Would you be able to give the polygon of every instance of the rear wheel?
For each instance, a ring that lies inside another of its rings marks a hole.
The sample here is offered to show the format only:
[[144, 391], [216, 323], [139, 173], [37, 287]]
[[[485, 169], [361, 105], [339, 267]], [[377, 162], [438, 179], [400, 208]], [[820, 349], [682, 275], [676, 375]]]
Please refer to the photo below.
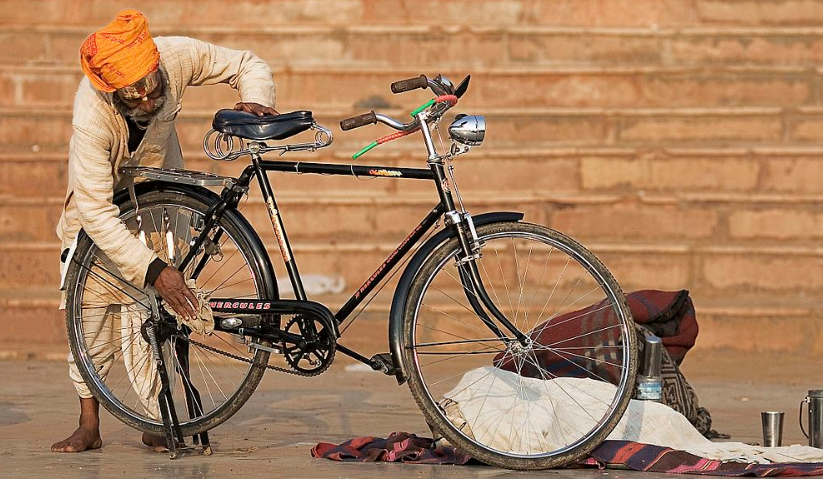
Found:
[[404, 362], [410, 366], [409, 387], [431, 426], [455, 446], [487, 464], [516, 469], [539, 469], [565, 465], [585, 455], [601, 443], [619, 421], [632, 395], [636, 370], [636, 341], [633, 323], [623, 293], [611, 274], [594, 255], [570, 238], [544, 227], [525, 223], [496, 223], [477, 227], [483, 256], [475, 261], [488, 296], [513, 325], [531, 339], [525, 345], [514, 339], [514, 334], [498, 323], [505, 337], [501, 340], [481, 319], [476, 306], [480, 303], [467, 280], [465, 267], [455, 262], [461, 249], [457, 239], [448, 240], [428, 257], [412, 281], [406, 306], [404, 340]]
[[[158, 407], [159, 379], [149, 344], [141, 330], [151, 312], [149, 299], [140, 287], [125, 281], [106, 256], [87, 236], [82, 235], [67, 276], [67, 324], [70, 346], [79, 374], [92, 393], [109, 412], [128, 425], [155, 435], [163, 435], [164, 430]], [[238, 335], [217, 331], [210, 335], [196, 334], [185, 326], [177, 327], [167, 315], [159, 338], [171, 386], [173, 399], [183, 434], [192, 435], [215, 427], [237, 412], [250, 396], [262, 378], [270, 352], [249, 348]], [[277, 299], [276, 285], [271, 284], [260, 258], [259, 239], [239, 213], [227, 210], [209, 234], [209, 239], [184, 273], [185, 278], [195, 278], [197, 288], [211, 295], [234, 298]], [[209, 205], [207, 193], [190, 193], [156, 190], [138, 196], [139, 215], [130, 201], [121, 207], [121, 220], [168, 264], [178, 265], [188, 252], [191, 239], [200, 234]]]

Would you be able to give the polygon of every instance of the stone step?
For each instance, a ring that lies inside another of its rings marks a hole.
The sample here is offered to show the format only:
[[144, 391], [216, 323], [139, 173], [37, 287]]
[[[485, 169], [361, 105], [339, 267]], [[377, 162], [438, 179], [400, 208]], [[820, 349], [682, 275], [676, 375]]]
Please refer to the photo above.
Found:
[[[817, 245], [766, 244], [696, 245], [658, 241], [646, 243], [610, 242], [576, 237], [597, 255], [613, 273], [623, 288], [628, 291], [645, 288], [676, 289], [687, 287], [695, 293], [707, 298], [738, 297], [743, 300], [767, 297], [777, 301], [820, 297], [823, 292], [823, 254]], [[303, 242], [293, 244], [294, 255], [302, 273], [341, 277], [353, 291], [390, 255], [402, 238], [393, 241], [378, 243], [366, 241], [327, 243]], [[59, 245], [54, 242], [42, 243], [0, 243], [0, 288], [48, 287], [59, 283], [58, 265]], [[279, 251], [273, 241], [268, 246], [270, 256], [278, 265]]]
[[[681, 201], [697, 201], [771, 203], [814, 203], [823, 191], [823, 148], [790, 146], [778, 147], [660, 148], [656, 149], [599, 147], [508, 149], [484, 145], [459, 158], [454, 163], [460, 189], [464, 194], [504, 191], [508, 194], [524, 195], [610, 193], [643, 195], [652, 192], [662, 192], [679, 197]], [[36, 152], [0, 153], [0, 198], [62, 197], [67, 181], [67, 152], [60, 147]], [[270, 178], [279, 194], [299, 193], [308, 197], [321, 197], [338, 193], [381, 196], [398, 193], [415, 194], [429, 199], [431, 188], [428, 181], [401, 181], [386, 179], [365, 180], [342, 176], [271, 174]], [[407, 148], [414, 145], [399, 143], [385, 149], [376, 149], [355, 163], [385, 166], [422, 167], [420, 159]], [[184, 151], [188, 169], [236, 177], [248, 163], [244, 158], [233, 162], [214, 161], [206, 158], [200, 147]], [[352, 163], [346, 149], [353, 150], [353, 145], [311, 154], [286, 155], [283, 159], [294, 161], [303, 160], [324, 163]]]
[[[452, 63], [445, 63], [442, 72], [455, 82], [472, 73], [471, 87], [461, 103], [475, 108], [612, 108], [616, 109], [714, 107], [788, 107], [820, 105], [820, 81], [823, 71], [802, 66], [630, 67], [623, 66], [567, 67], [542, 67], [534, 66], [459, 69]], [[383, 109], [400, 106], [409, 111], [432, 95], [422, 92], [395, 96], [390, 93], [390, 82], [424, 73], [436, 74], [431, 63], [416, 68], [409, 62], [396, 69], [372, 63], [333, 67], [328, 65], [310, 66], [289, 66], [273, 69], [280, 105], [323, 105], [323, 110], [344, 109]], [[70, 108], [82, 73], [78, 67], [72, 66], [22, 66], [0, 71], [0, 107], [33, 107]], [[187, 90], [184, 104], [188, 110], [232, 105], [238, 100], [237, 93], [225, 84], [209, 88], [191, 88]]]
[[[300, 195], [289, 194], [278, 196], [278, 206], [290, 238], [294, 241], [307, 241], [337, 243], [353, 242], [367, 235], [371, 241], [399, 241], [430, 212], [439, 201], [433, 186], [432, 193], [426, 196], [390, 195], [377, 195], [353, 197], [349, 194], [310, 198]], [[31, 201], [9, 199], [0, 201], [0, 243], [46, 242], [55, 240], [55, 229], [62, 210], [62, 197], [50, 199], [35, 199]], [[525, 213], [529, 221], [542, 224], [546, 222], [545, 214], [548, 207], [547, 199], [518, 196], [505, 196], [498, 193], [479, 196], [466, 202], [466, 207], [476, 214], [488, 211], [520, 211]], [[240, 211], [248, 219], [264, 240], [271, 242], [276, 241], [266, 208], [260, 196], [253, 196], [241, 206]]]
[[[543, 193], [509, 194], [496, 190], [464, 195], [465, 207], [475, 215], [490, 211], [519, 211], [525, 213], [527, 221], [551, 226], [570, 235], [589, 241], [620, 242], [675, 242], [691, 247], [707, 245], [743, 246], [785, 242], [786, 248], [810, 246], [823, 239], [823, 215], [819, 210], [823, 195], [804, 196], [729, 194], [646, 194], [642, 195]], [[432, 187], [431, 194], [382, 193], [372, 194], [335, 193], [311, 196], [298, 192], [278, 194], [278, 206], [291, 240], [336, 243], [354, 242], [367, 234], [371, 241], [399, 241], [438, 203]], [[25, 198], [0, 197], [0, 243], [45, 242], [55, 240], [54, 231], [62, 209], [63, 197]], [[274, 241], [269, 216], [261, 197], [253, 193], [239, 208], [265, 241]], [[306, 183], [307, 190], [318, 185]]]
[[[823, 41], [823, 29], [819, 27], [792, 28], [758, 27], [695, 27], [679, 28], [575, 27], [495, 24], [487, 26], [469, 25], [445, 27], [420, 23], [403, 25], [377, 24], [359, 25], [284, 25], [252, 29], [247, 26], [221, 22], [215, 25], [195, 25], [188, 22], [169, 25], [153, 24], [152, 34], [189, 36], [230, 48], [251, 50], [277, 68], [316, 64], [331, 65], [350, 65], [376, 63], [403, 69], [407, 65], [439, 63], [467, 68], [551, 65], [625, 65], [648, 66], [671, 65], [709, 65], [818, 66], [823, 59], [820, 46]], [[96, 24], [72, 25], [43, 23], [39, 21], [32, 23], [7, 24], [2, 26], [9, 35], [0, 38], [0, 64], [17, 65], [47, 64], [77, 67], [77, 50], [89, 33], [101, 26]]]
[[[773, 107], [625, 109], [619, 110], [594, 108], [518, 109], [486, 108], [475, 110], [468, 105], [458, 110], [486, 115], [487, 124], [486, 146], [494, 148], [525, 148], [607, 146], [649, 148], [692, 146], [712, 147], [727, 146], [741, 147], [818, 146], [822, 143], [819, 132], [823, 119], [823, 107], [801, 107], [789, 109]], [[12, 151], [65, 148], [71, 135], [70, 112], [66, 110], [20, 109], [0, 109], [0, 142]], [[352, 153], [379, 137], [392, 132], [383, 125], [341, 132], [336, 128], [340, 119], [368, 109], [362, 108], [357, 110], [317, 111], [315, 117], [318, 122], [331, 128], [338, 140], [328, 151], [335, 154], [345, 147]], [[181, 143], [186, 150], [201, 149], [204, 135], [209, 129], [213, 111], [186, 111], [177, 116], [177, 127]], [[396, 144], [418, 144], [416, 158], [425, 158], [425, 150], [417, 135], [380, 148], [392, 151]], [[389, 109], [381, 111], [397, 118], [402, 118], [405, 111]], [[295, 141], [306, 141], [307, 134], [295, 137]], [[299, 109], [285, 103], [283, 110]]]
[[[496, 148], [492, 144], [476, 148], [454, 162], [460, 190], [468, 197], [497, 191], [516, 196], [549, 196], [549, 201], [562, 201], [562, 195], [577, 196], [584, 202], [587, 195], [605, 193], [642, 195], [657, 192], [675, 196], [681, 201], [697, 201], [725, 203], [815, 204], [823, 192], [823, 148], [790, 146], [745, 148], [737, 147], [707, 148], [703, 147], [677, 148], [594, 147]], [[35, 152], [0, 152], [0, 198], [62, 198], [67, 182], [67, 152], [60, 146]], [[356, 179], [345, 176], [270, 174], [278, 195], [297, 194], [312, 198], [338, 194], [381, 197], [399, 193], [430, 199], [431, 185], [426, 181], [400, 181], [388, 179]], [[383, 149], [378, 148], [354, 163], [385, 166], [424, 167], [419, 158], [408, 149], [416, 145], [399, 143]], [[194, 147], [184, 151], [188, 169], [236, 177], [248, 163], [244, 158], [233, 162], [214, 161], [206, 158], [201, 148]], [[293, 161], [303, 160], [324, 163], [352, 163], [349, 153], [356, 145], [336, 147], [311, 154], [285, 155], [283, 159]], [[259, 194], [254, 187], [251, 196]]]
[[[772, 352], [785, 353], [801, 350], [816, 352], [823, 337], [823, 311], [820, 306], [801, 299], [777, 302], [750, 301], [742, 302], [738, 298], [708, 299], [692, 292], [700, 330], [696, 346], [706, 349], [721, 349], [752, 353]], [[59, 310], [59, 294], [54, 290], [28, 288], [13, 290], [5, 290], [0, 298], [0, 315], [7, 319], [0, 335], [0, 358], [65, 360], [68, 350], [65, 317], [64, 312]], [[378, 296], [343, 335], [340, 342], [359, 351], [387, 351], [387, 320], [391, 299], [391, 291], [387, 290]], [[320, 295], [312, 299], [328, 305], [333, 311], [347, 299], [347, 295]]]
[[[437, 0], [422, 0], [411, 2], [400, 0], [340, 0], [333, 2], [288, 0], [271, 5], [252, 0], [242, 0], [227, 3], [219, 0], [206, 0], [194, 3], [187, 0], [173, 0], [158, 4], [148, 3], [140, 7], [153, 25], [223, 26], [235, 19], [242, 19], [244, 27], [251, 31], [258, 29], [274, 29], [296, 25], [327, 25], [340, 26], [382, 24], [399, 26], [412, 24], [458, 26], [491, 25], [543, 25], [577, 27], [638, 27], [655, 28], [701, 26], [785, 26], [798, 27], [823, 25], [823, 6], [803, 0], [790, 0], [765, 6], [761, 0], [701, 0], [690, 2], [661, 2], [657, 0], [614, 0], [607, 7], [599, 0], [559, 0], [548, 3], [537, 0], [457, 0], [444, 4]], [[56, 0], [31, 0], [23, 9], [15, 0], [3, 0], [0, 7], [4, 14], [2, 20], [4, 25], [29, 24], [39, 20], [43, 24], [103, 26], [111, 21], [117, 9], [105, 0], [92, 0], [77, 4]]]

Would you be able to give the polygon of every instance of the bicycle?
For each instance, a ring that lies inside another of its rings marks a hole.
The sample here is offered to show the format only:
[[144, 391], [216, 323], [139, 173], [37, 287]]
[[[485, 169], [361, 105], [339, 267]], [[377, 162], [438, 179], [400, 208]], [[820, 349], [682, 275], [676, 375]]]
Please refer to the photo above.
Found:
[[[392, 83], [393, 93], [429, 88], [436, 97], [413, 111], [407, 123], [373, 111], [341, 121], [342, 131], [378, 123], [398, 130], [354, 154], [355, 159], [377, 145], [420, 131], [427, 151], [427, 168], [327, 164], [262, 159], [268, 152], [314, 151], [332, 144], [332, 131], [316, 123], [308, 110], [264, 118], [230, 110], [218, 110], [203, 145], [209, 158], [226, 161], [247, 157], [251, 161], [237, 178], [191, 171], [137, 167], [123, 168], [121, 174], [144, 180], [115, 195], [122, 222], [206, 294], [214, 316], [214, 334], [198, 334], [172, 317], [151, 287], [128, 284], [84, 232], [70, 249], [63, 283], [67, 296], [67, 326], [72, 354], [87, 385], [102, 405], [118, 419], [141, 431], [165, 436], [172, 459], [185, 448], [184, 435], [211, 452], [207, 432], [236, 413], [250, 397], [266, 369], [313, 377], [329, 369], [337, 351], [408, 384], [432, 432], [485, 463], [515, 469], [537, 469], [566, 465], [597, 447], [619, 421], [633, 392], [637, 361], [634, 325], [622, 291], [612, 275], [593, 254], [571, 238], [543, 226], [523, 222], [523, 213], [495, 212], [471, 216], [464, 207], [454, 175], [453, 160], [483, 142], [486, 122], [482, 116], [457, 115], [447, 129], [452, 142], [448, 151], [438, 152], [434, 138], [444, 114], [467, 92], [470, 76], [456, 86], [442, 75], [430, 80], [424, 76]], [[280, 172], [434, 181], [439, 202], [336, 313], [307, 297], [267, 173]], [[403, 263], [405, 267], [395, 290], [388, 321], [389, 352], [366, 357], [340, 343], [341, 326], [362, 303], [364, 308]], [[256, 177], [296, 299], [281, 299], [271, 260], [264, 243], [238, 209]], [[314, 141], [270, 146], [307, 130], [314, 131]], [[595, 305], [575, 317], [564, 312], [590, 304]], [[442, 217], [445, 228], [435, 233]], [[283, 365], [271, 364], [278, 355]]]

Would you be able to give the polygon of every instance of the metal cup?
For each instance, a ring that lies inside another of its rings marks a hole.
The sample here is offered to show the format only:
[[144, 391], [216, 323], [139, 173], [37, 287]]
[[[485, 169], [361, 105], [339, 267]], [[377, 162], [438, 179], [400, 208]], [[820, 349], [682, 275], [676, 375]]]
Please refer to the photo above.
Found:
[[774, 447], [782, 445], [782, 437], [784, 417], [784, 412], [761, 412], [761, 418], [763, 434], [763, 445], [766, 447]]

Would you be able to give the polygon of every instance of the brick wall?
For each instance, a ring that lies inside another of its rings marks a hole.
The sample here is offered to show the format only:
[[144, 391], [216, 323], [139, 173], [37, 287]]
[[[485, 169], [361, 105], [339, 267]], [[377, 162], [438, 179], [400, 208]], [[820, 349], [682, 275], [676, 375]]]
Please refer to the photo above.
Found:
[[[252, 49], [272, 65], [278, 87], [278, 110], [309, 109], [337, 134], [333, 147], [305, 159], [340, 162], [386, 130], [376, 127], [341, 133], [335, 124], [342, 118], [374, 107], [397, 116], [427, 99], [424, 93], [391, 96], [387, 85], [398, 78], [442, 72], [454, 80], [473, 74], [472, 86], [459, 111], [487, 115], [487, 143], [458, 160], [458, 180], [473, 212], [500, 209], [525, 211], [529, 221], [547, 224], [579, 239], [600, 255], [627, 291], [642, 288], [691, 289], [702, 326], [699, 346], [823, 353], [823, 253], [818, 243], [823, 236], [823, 99], [823, 0], [473, 0], [469, 1], [397, 0], [274, 1], [166, 0], [143, 3], [155, 35], [184, 34], [232, 47]], [[62, 316], [55, 310], [58, 244], [53, 232], [64, 194], [72, 96], [81, 77], [76, 52], [84, 37], [129, 4], [120, 1], [0, 0], [0, 315], [0, 354], [49, 354], [63, 350]], [[290, 176], [273, 178], [302, 272], [343, 277], [353, 291], [433, 204], [430, 186], [418, 183]], [[235, 175], [241, 166], [206, 160], [200, 146], [213, 111], [237, 101], [230, 88], [190, 89], [179, 119], [179, 134], [191, 168]], [[364, 156], [365, 163], [416, 166], [425, 158], [418, 141], [407, 139]], [[376, 351], [383, 348], [382, 322], [389, 298], [380, 298], [353, 341]], [[258, 197], [253, 197], [247, 215], [272, 240]], [[333, 306], [344, 298], [327, 298]]]

